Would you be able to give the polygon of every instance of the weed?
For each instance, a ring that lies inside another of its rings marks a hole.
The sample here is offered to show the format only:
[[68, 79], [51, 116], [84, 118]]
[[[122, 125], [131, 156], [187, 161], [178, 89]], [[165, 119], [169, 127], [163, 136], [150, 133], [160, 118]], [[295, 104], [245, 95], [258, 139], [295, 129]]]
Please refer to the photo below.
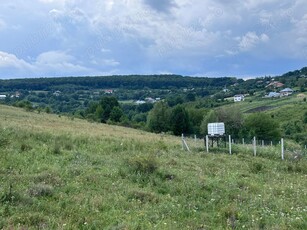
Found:
[[40, 183], [41, 184], [34, 184], [34, 185], [30, 187], [28, 191], [30, 196], [35, 197], [52, 196], [54, 191], [53, 187], [49, 185]]
[[20, 147], [21, 152], [26, 152], [32, 149], [32, 148], [29, 144], [23, 143], [22, 143]]
[[158, 163], [155, 157], [152, 155], [148, 156], [144, 155], [142, 156], [138, 156], [128, 159], [127, 164], [127, 165], [131, 172], [136, 173], [147, 174], [151, 174], [155, 172], [158, 168]]
[[250, 170], [251, 172], [256, 174], [261, 172], [262, 170], [263, 172], [264, 166], [261, 162], [253, 162], [251, 163], [250, 164]]
[[155, 194], [147, 192], [141, 191], [133, 191], [128, 195], [128, 199], [129, 201], [134, 200], [140, 201], [142, 203], [158, 203], [159, 199], [157, 198]]

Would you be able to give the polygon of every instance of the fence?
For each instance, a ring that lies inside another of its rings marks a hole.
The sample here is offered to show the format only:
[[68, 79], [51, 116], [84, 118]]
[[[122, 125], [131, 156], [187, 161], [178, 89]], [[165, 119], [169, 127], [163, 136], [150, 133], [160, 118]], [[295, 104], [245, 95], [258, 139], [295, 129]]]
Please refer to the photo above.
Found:
[[222, 152], [226, 152], [231, 155], [232, 154], [240, 152], [243, 152], [247, 154], [251, 154], [254, 156], [263, 156], [265, 155], [271, 157], [280, 158], [284, 161], [286, 157], [291, 158], [296, 158], [302, 155], [307, 155], [307, 146], [301, 147], [290, 142], [285, 141], [283, 137], [279, 142], [260, 140], [255, 137], [251, 139], [246, 138], [238, 139], [232, 139], [231, 135], [217, 138], [209, 137], [207, 134], [203, 139], [199, 138], [195, 135], [192, 137], [185, 137], [182, 133], [182, 149], [190, 152], [195, 149], [202, 151], [205, 150], [206, 153], [217, 151]]

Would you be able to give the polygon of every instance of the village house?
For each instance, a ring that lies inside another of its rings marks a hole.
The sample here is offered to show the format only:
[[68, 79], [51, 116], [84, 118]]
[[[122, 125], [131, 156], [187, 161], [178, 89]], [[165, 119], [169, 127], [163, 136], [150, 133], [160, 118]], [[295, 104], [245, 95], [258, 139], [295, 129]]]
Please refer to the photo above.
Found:
[[104, 92], [106, 94], [113, 94], [114, 91], [111, 89], [105, 89]]
[[276, 81], [274, 81], [272, 82], [265, 87], [267, 87], [280, 88], [284, 86], [284, 84], [280, 82]]
[[235, 95], [234, 98], [234, 102], [239, 102], [244, 101], [245, 98], [243, 94], [237, 94], [239, 95]]
[[280, 91], [281, 96], [287, 96], [291, 95], [294, 91], [290, 88], [286, 88]]
[[2, 100], [6, 99], [6, 95], [0, 95], [0, 100]]
[[280, 93], [274, 92], [270, 92], [269, 94], [264, 97], [269, 98], [273, 98], [280, 97]]

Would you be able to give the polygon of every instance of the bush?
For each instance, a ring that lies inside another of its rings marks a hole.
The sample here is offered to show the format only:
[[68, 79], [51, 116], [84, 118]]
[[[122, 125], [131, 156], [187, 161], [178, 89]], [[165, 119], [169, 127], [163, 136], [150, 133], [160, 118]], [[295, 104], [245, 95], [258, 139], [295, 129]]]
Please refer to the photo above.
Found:
[[155, 172], [158, 168], [158, 163], [156, 159], [153, 155], [149, 155], [151, 156], [137, 156], [128, 160], [127, 163], [130, 170], [131, 171], [135, 173], [147, 174], [151, 174]]
[[53, 190], [54, 190], [52, 186], [45, 184], [37, 184], [33, 185], [30, 189], [29, 187], [29, 192], [30, 196], [35, 197], [52, 196], [53, 194]]

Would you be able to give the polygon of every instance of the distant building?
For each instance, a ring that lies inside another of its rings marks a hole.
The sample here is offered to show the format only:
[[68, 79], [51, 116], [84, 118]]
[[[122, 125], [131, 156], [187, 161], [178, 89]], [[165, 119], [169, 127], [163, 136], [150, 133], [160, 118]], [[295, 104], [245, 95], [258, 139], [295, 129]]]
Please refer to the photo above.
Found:
[[148, 103], [155, 103], [156, 101], [156, 100], [150, 97], [146, 97], [148, 98], [145, 98], [145, 101]]
[[284, 84], [283, 83], [276, 81], [274, 81], [272, 82], [265, 87], [269, 87], [280, 88], [284, 86]]
[[239, 102], [244, 101], [245, 98], [243, 94], [237, 94], [239, 95], [235, 95], [234, 98], [234, 102]]
[[105, 89], [104, 92], [106, 94], [113, 94], [114, 92], [114, 90], [110, 89]]
[[2, 100], [6, 99], [7, 96], [5, 95], [0, 95], [0, 100]]
[[59, 95], [60, 97], [61, 91], [55, 91], [53, 94], [53, 95], [58, 97]]
[[291, 95], [294, 91], [290, 88], [286, 88], [280, 91], [281, 96], [287, 96]]
[[143, 100], [137, 100], [135, 103], [138, 105], [145, 104], [147, 102]]
[[280, 97], [281, 94], [276, 92], [270, 92], [269, 94], [264, 97], [269, 98], [273, 98]]

